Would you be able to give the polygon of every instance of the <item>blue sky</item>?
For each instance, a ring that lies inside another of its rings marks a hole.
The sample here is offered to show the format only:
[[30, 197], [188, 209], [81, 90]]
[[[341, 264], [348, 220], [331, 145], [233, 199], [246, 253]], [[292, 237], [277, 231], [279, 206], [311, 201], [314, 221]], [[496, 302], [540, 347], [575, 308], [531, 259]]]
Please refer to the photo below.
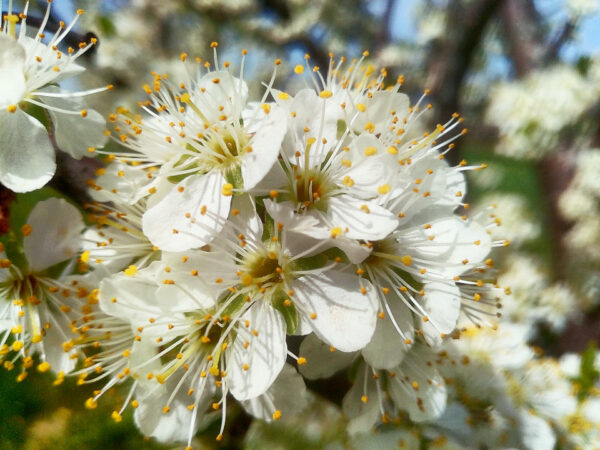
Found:
[[[599, 11], [592, 15], [588, 16], [580, 23], [579, 30], [576, 41], [565, 48], [564, 57], [569, 60], [573, 60], [582, 55], [587, 55], [600, 53], [600, 7]], [[398, 0], [392, 13], [393, 17], [392, 38], [400, 40], [413, 40], [416, 33], [415, 19], [415, 10], [420, 0]], [[554, 24], [559, 25], [565, 22], [567, 15], [565, 7], [566, 0], [537, 0], [536, 5], [540, 11], [549, 16]], [[372, 7], [375, 11], [382, 11], [385, 0], [377, 0], [373, 2]], [[600, 4], [600, 0], [596, 0]]]
[[[600, 53], [600, 10], [594, 14], [585, 18], [580, 25], [577, 40], [566, 48], [563, 55], [567, 60], [571, 61], [582, 55], [587, 55]], [[415, 10], [420, 0], [397, 0], [396, 5], [392, 13], [392, 37], [397, 40], [413, 40], [416, 34]], [[535, 0], [539, 10], [550, 17], [554, 24], [563, 24], [566, 18], [565, 0]], [[70, 0], [55, 0], [52, 6], [59, 9], [60, 14], [68, 20], [74, 13], [76, 1]], [[372, 0], [371, 9], [375, 12], [382, 12], [386, 0]], [[595, 0], [600, 4], [600, 0]], [[18, 0], [14, 3], [19, 4]]]

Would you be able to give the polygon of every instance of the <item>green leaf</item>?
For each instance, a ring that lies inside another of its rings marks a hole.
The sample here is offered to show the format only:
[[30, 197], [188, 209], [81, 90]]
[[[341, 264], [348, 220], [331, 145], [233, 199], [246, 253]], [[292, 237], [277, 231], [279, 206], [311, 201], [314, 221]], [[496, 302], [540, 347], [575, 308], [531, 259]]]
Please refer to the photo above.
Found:
[[286, 294], [282, 289], [278, 289], [275, 293], [272, 298], [272, 306], [282, 314], [286, 323], [287, 327], [287, 334], [293, 334], [296, 330], [299, 323], [299, 318], [298, 313], [293, 303], [290, 303], [288, 307], [284, 302], [290, 298]]
[[581, 401], [587, 397], [599, 378], [600, 376], [600, 372], [595, 367], [595, 361], [597, 348], [594, 342], [590, 342], [586, 350], [582, 353], [580, 367], [580, 376], [578, 380], [580, 387], [578, 394], [578, 399]]
[[98, 25], [102, 31], [102, 34], [106, 36], [106, 37], [110, 37], [115, 35], [117, 30], [115, 26], [109, 17], [104, 15], [102, 15], [98, 17], [97, 21]]

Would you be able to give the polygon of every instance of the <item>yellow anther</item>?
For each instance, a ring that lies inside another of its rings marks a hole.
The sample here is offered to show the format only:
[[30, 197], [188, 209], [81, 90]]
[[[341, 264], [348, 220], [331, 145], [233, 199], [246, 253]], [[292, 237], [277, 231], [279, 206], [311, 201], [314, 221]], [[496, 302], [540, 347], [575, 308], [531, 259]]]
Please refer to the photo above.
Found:
[[37, 366], [37, 370], [42, 373], [44, 373], [50, 370], [51, 366], [50, 365], [47, 361], [44, 361]]
[[280, 419], [282, 414], [280, 410], [277, 410], [272, 413], [273, 420], [277, 420]]
[[137, 268], [135, 265], [131, 265], [123, 272], [128, 276], [134, 276], [137, 272]]
[[246, 286], [248, 286], [252, 284], [253, 282], [253, 276], [249, 274], [245, 274], [241, 279], [242, 284], [243, 284]]
[[319, 97], [324, 99], [332, 97], [333, 93], [330, 91], [324, 90], [319, 93]]
[[299, 365], [303, 365], [307, 363], [306, 358], [302, 357], [299, 357], [297, 361], [298, 366]]
[[302, 74], [304, 71], [304, 67], [302, 65], [298, 65], [294, 68], [294, 72], [297, 74]]
[[376, 154], [377, 152], [377, 148], [375, 147], [370, 146], [366, 148], [364, 152], [365, 156], [372, 156]]
[[332, 238], [336, 238], [342, 235], [342, 231], [340, 227], [335, 227], [330, 230], [330, 234]]
[[377, 190], [378, 190], [378, 193], [382, 195], [387, 194], [390, 190], [391, 188], [389, 184], [386, 184], [379, 186]]
[[23, 235], [25, 236], [29, 236], [32, 232], [33, 230], [31, 225], [27, 224], [26, 224], [22, 226], [21, 230]]
[[88, 409], [94, 409], [98, 406], [97, 402], [94, 398], [90, 397], [85, 402], [85, 407]]
[[362, 104], [363, 103], [358, 103], [356, 106], [358, 111], [363, 112], [367, 111], [366, 110], [366, 105]]
[[410, 266], [412, 263], [412, 259], [410, 255], [405, 255], [400, 258], [400, 259], [402, 263], [406, 266]]

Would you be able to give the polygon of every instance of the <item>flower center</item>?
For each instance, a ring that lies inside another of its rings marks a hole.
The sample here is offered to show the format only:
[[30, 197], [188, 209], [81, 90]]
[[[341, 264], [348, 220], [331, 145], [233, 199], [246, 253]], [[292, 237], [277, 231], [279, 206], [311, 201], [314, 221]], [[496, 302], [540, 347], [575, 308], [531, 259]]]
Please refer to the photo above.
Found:
[[211, 136], [205, 144], [213, 153], [212, 157], [216, 165], [228, 167], [237, 162], [238, 157], [243, 155], [247, 150], [247, 146], [249, 138], [246, 132], [242, 128], [231, 130], [233, 131], [226, 130], [221, 133], [216, 133]]
[[268, 287], [278, 284], [282, 281], [285, 275], [283, 269], [280, 265], [277, 252], [270, 251], [265, 253], [259, 252], [251, 253], [246, 256], [243, 265], [243, 270], [241, 273], [241, 281], [243, 285], [248, 286], [254, 285], [259, 288]]
[[396, 241], [392, 238], [387, 238], [382, 240], [373, 242], [369, 244], [371, 246], [372, 250], [369, 256], [365, 260], [363, 264], [373, 267], [382, 268], [390, 265], [393, 259], [395, 261], [398, 257], [396, 256], [398, 253], [396, 249], [397, 245]]
[[327, 210], [327, 200], [336, 188], [336, 186], [325, 172], [315, 169], [311, 169], [295, 176], [295, 182], [292, 187], [295, 202], [300, 210], [309, 210], [314, 208], [323, 211]]

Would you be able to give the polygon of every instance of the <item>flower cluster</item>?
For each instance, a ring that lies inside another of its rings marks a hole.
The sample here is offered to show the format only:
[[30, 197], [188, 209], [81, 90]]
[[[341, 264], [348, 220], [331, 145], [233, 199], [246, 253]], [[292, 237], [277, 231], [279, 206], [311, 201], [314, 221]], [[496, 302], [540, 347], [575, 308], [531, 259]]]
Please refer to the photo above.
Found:
[[[104, 384], [85, 404], [91, 409], [112, 386], [129, 381], [128, 399], [112, 413], [117, 422], [128, 405], [134, 407], [136, 423], [143, 433], [163, 441], [187, 441], [189, 446], [203, 416], [210, 410], [222, 411], [221, 438], [224, 429], [227, 402], [236, 399], [252, 416], [273, 421], [299, 407], [303, 381], [292, 362], [309, 378], [325, 377], [352, 363], [359, 371], [343, 405], [350, 417], [360, 417], [357, 430], [407, 411], [413, 421], [433, 420], [445, 411], [446, 383], [433, 361], [446, 338], [464, 326], [494, 326], [503, 290], [494, 285], [493, 261], [487, 257], [492, 247], [508, 245], [506, 240], [493, 240], [490, 228], [497, 225], [456, 212], [468, 208], [464, 172], [485, 166], [449, 165], [444, 157], [465, 130], [458, 114], [424, 133], [420, 117], [430, 109], [423, 96], [413, 105], [401, 91], [402, 77], [386, 87], [386, 75], [360, 60], [332, 59], [326, 76], [307, 61], [293, 70], [306, 86], [293, 94], [275, 88], [279, 59], [261, 97], [251, 100], [243, 71], [245, 52], [238, 73], [229, 62], [220, 63], [214, 42], [214, 62], [180, 56], [187, 75], [176, 83], [160, 73], [144, 89], [148, 96], [137, 113], [121, 108], [108, 118], [122, 151], [105, 153], [108, 163], [89, 184], [94, 202], [86, 206], [94, 225], [85, 229], [75, 208], [61, 200], [52, 199], [37, 205], [8, 256], [2, 254], [1, 295], [8, 300], [1, 312], [4, 365], [12, 369], [20, 359], [23, 379], [35, 353], [40, 355], [39, 371], [55, 370], [59, 382], [69, 371], [83, 384], [102, 380]], [[43, 225], [56, 239], [42, 239], [40, 219], [52, 208], [56, 223]], [[308, 334], [297, 355], [287, 348], [287, 336]]]
[[[51, 38], [47, 40], [46, 29], [50, 15], [51, 3], [50, 0], [40, 27], [32, 37], [27, 35], [27, 6], [23, 13], [17, 14], [12, 11], [12, 2], [9, 0], [9, 8], [0, 21], [0, 182], [15, 192], [27, 192], [44, 186], [52, 177], [56, 169], [53, 142], [63, 151], [78, 159], [86, 156], [97, 147], [102, 147], [106, 141], [104, 118], [96, 111], [84, 107], [81, 97], [111, 89], [112, 86], [74, 92], [64, 90], [59, 87], [60, 82], [83, 72], [84, 68], [75, 61], [96, 43], [96, 38], [90, 38], [88, 42], [80, 42], [77, 49], [70, 47], [64, 53], [59, 48], [84, 10], [79, 10], [74, 20], [68, 25], [61, 22]], [[52, 126], [52, 138], [46, 128]]]
[[[564, 65], [557, 65], [546, 70], [533, 72], [524, 79], [513, 82], [503, 82], [493, 88], [490, 102], [486, 112], [486, 121], [498, 128], [500, 139], [496, 149], [499, 154], [510, 157], [536, 160], [556, 151], [563, 139], [562, 135], [570, 127], [578, 127], [579, 134], [585, 135], [585, 114], [588, 109], [593, 107], [598, 90], [596, 77], [591, 74], [585, 76], [572, 67]], [[549, 96], [549, 91], [554, 94]]]

